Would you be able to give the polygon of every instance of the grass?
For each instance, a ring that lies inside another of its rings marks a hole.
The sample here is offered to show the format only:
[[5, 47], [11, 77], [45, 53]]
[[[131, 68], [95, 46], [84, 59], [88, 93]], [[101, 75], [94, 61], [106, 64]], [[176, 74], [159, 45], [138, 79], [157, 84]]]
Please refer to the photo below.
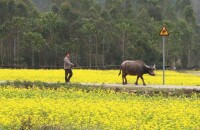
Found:
[[190, 97], [195, 93], [200, 93], [200, 90], [192, 89], [182, 89], [164, 88], [158, 88], [134, 87], [114, 87], [116, 86], [110, 87], [104, 87], [103, 84], [100, 86], [87, 85], [87, 86], [79, 84], [73, 84], [75, 83], [70, 84], [60, 83], [49, 83], [38, 81], [33, 82], [29, 81], [21, 81], [17, 80], [13, 82], [8, 81], [0, 84], [1, 87], [12, 86], [16, 88], [27, 88], [25, 89], [33, 88], [37, 86], [37, 88], [42, 89], [46, 88], [53, 89], [57, 89], [63, 87], [67, 89], [71, 89], [72, 88], [85, 91], [91, 91], [100, 89], [105, 90], [113, 90], [116, 92], [124, 93], [123, 92], [133, 93], [137, 95], [145, 95], [149, 96], [160, 95], [160, 94], [167, 97], [170, 96], [183, 96]]

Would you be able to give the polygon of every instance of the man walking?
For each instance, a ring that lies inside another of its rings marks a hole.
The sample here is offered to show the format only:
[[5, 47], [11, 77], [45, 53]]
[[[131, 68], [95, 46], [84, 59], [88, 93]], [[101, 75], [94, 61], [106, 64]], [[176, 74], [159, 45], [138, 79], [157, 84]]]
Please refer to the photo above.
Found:
[[73, 73], [72, 72], [72, 68], [74, 65], [74, 64], [70, 62], [70, 54], [67, 52], [65, 55], [64, 62], [65, 76], [65, 82], [68, 83], [70, 82], [70, 78], [72, 77]]

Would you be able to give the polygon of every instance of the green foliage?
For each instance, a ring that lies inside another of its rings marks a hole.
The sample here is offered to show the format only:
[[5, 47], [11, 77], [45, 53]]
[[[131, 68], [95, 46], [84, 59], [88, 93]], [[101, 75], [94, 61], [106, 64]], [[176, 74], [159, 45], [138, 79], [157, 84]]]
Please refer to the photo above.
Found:
[[[3, 66], [22, 66], [22, 64], [26, 64], [31, 67], [37, 66], [49, 67], [62, 67], [63, 58], [65, 51], [71, 52], [71, 58], [77, 65], [86, 66], [119, 65], [123, 60], [130, 59], [141, 59], [150, 64], [155, 63], [161, 66], [162, 58], [162, 49], [161, 38], [158, 34], [163, 24], [166, 24], [170, 34], [167, 38], [166, 45], [167, 65], [173, 66], [177, 66], [186, 68], [199, 66], [200, 53], [198, 50], [200, 46], [198, 43], [200, 32], [193, 9], [189, 0], [184, 1], [180, 0], [172, 1], [160, 0], [106, 0], [102, 1], [96, 0], [52, 0], [52, 11], [42, 12], [38, 12], [30, 1], [24, 0], [15, 1], [13, 0], [0, 0], [0, 55], [0, 64]], [[35, 0], [34, 3], [39, 2]], [[30, 47], [32, 51], [29, 51]]]

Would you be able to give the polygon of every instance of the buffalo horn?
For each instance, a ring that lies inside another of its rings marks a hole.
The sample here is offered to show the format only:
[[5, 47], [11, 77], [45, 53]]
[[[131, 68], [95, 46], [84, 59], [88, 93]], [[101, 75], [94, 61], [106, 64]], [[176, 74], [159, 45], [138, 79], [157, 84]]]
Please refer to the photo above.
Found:
[[155, 70], [155, 63], [153, 67]]
[[145, 64], [143, 65], [147, 68], [151, 68]]

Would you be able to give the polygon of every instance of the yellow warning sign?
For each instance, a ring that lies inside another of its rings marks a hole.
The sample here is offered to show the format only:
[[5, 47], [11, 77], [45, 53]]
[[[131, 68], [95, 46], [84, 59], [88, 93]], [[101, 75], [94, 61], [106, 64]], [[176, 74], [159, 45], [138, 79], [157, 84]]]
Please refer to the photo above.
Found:
[[159, 35], [162, 36], [168, 36], [169, 34], [167, 30], [166, 26], [163, 26], [161, 30]]

